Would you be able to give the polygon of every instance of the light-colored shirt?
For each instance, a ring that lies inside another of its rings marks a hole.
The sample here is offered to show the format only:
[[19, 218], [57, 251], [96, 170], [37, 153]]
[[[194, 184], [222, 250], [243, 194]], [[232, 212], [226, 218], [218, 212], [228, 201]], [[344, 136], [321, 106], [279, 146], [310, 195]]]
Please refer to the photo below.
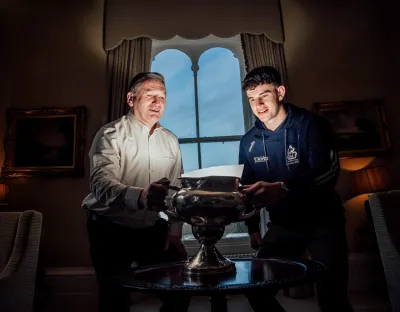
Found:
[[[108, 216], [114, 223], [139, 229], [152, 226], [161, 215], [157, 212], [138, 208], [138, 200], [141, 191], [146, 188], [153, 182], [165, 177], [171, 181], [171, 185], [178, 185], [178, 179], [183, 172], [181, 152], [177, 137], [167, 129], [159, 126], [149, 136], [149, 128], [140, 122], [130, 111], [128, 114], [113, 122], [102, 127], [96, 134], [89, 153], [90, 163], [90, 193], [83, 201], [82, 206], [98, 214]], [[170, 223], [170, 235], [181, 235], [182, 223]]]

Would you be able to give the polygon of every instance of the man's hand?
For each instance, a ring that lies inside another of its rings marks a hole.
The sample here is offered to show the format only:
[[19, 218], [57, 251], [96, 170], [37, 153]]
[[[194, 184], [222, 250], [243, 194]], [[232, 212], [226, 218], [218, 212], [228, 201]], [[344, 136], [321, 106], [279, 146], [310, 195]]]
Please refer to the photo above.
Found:
[[260, 181], [256, 183], [251, 185], [242, 185], [243, 192], [251, 203], [256, 205], [260, 204], [264, 204], [268, 206], [272, 206], [284, 198], [286, 194], [286, 192], [281, 186], [280, 182], [271, 183]]
[[262, 240], [260, 232], [255, 232], [250, 234], [250, 239], [251, 247], [256, 250], [258, 250], [262, 243]]
[[168, 235], [165, 243], [164, 250], [165, 251], [166, 251], [170, 248], [175, 248], [178, 254], [179, 259], [178, 257], [177, 261], [181, 260], [185, 260], [187, 256], [186, 250], [181, 240], [181, 237], [178, 236]]
[[168, 207], [166, 206], [165, 202], [168, 192], [168, 187], [170, 183], [168, 179], [164, 177], [158, 181], [154, 182], [146, 189], [141, 192], [139, 199], [139, 205], [143, 208], [141, 209], [146, 209], [159, 212], [162, 211], [167, 210]]

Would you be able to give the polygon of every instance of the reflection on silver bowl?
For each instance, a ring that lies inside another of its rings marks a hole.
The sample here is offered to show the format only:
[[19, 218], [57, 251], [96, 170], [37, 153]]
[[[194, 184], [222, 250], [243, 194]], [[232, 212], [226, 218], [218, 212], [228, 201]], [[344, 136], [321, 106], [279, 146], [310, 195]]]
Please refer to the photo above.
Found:
[[[232, 223], [242, 221], [258, 214], [261, 207], [251, 207], [246, 201], [244, 195], [240, 192], [239, 183], [239, 178], [233, 177], [210, 176], [201, 178], [181, 178], [182, 187], [167, 201], [168, 209], [165, 213], [169, 216], [171, 220], [182, 221], [192, 225], [192, 230], [194, 237], [198, 240], [201, 245], [196, 255], [190, 260], [186, 264], [183, 271], [185, 275], [197, 275], [234, 272], [235, 268], [234, 263], [220, 254], [215, 245], [222, 237], [226, 226]], [[177, 189], [175, 186], [170, 189]], [[252, 210], [247, 213], [247, 210]]]

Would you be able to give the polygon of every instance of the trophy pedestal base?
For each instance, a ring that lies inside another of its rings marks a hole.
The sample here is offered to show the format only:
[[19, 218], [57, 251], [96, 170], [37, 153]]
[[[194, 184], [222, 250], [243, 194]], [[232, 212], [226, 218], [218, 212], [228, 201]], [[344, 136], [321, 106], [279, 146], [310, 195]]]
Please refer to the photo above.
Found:
[[184, 265], [183, 274], [191, 276], [200, 276], [204, 275], [213, 274], [232, 273], [236, 271], [235, 264], [231, 261], [220, 254], [214, 244], [210, 245], [206, 245], [202, 244], [199, 250], [195, 256]]

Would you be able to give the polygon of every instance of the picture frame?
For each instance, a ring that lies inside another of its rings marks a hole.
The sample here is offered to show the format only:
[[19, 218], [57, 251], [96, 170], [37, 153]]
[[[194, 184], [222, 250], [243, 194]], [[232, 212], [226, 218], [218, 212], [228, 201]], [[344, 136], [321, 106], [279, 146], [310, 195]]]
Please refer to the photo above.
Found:
[[4, 139], [5, 159], [1, 173], [4, 178], [27, 177], [40, 177], [71, 176], [80, 177], [84, 176], [84, 160], [86, 108], [83, 105], [69, 108], [58, 108], [8, 109], [6, 113], [6, 134]]
[[315, 113], [328, 120], [336, 136], [336, 144], [340, 158], [363, 157], [373, 156], [374, 157], [385, 155], [390, 149], [390, 142], [388, 128], [383, 106], [383, 99], [371, 99], [369, 100], [348, 101], [319, 103], [314, 103], [313, 108]]

